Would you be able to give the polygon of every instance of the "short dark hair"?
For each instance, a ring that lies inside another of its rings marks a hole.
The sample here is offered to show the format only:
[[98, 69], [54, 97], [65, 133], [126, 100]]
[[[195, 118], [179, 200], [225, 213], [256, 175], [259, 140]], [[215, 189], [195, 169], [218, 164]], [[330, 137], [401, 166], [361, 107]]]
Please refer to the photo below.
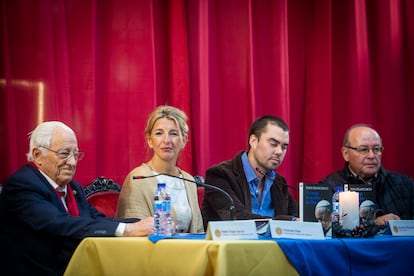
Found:
[[248, 144], [250, 149], [249, 140], [251, 136], [251, 135], [255, 135], [259, 140], [261, 135], [265, 131], [268, 124], [270, 124], [275, 125], [283, 129], [284, 131], [289, 132], [289, 129], [286, 123], [280, 118], [276, 116], [272, 115], [266, 115], [258, 118], [253, 122], [250, 128], [248, 136]]

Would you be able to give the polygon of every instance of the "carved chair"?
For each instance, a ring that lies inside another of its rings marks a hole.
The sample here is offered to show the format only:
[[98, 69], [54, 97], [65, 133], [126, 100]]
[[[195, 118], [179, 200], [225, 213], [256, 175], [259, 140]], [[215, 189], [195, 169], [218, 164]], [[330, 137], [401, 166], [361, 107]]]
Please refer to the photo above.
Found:
[[90, 205], [94, 206], [97, 210], [103, 213], [109, 217], [115, 217], [118, 202], [119, 194], [121, 190], [121, 186], [113, 181], [112, 179], [108, 179], [102, 176], [94, 180], [84, 188], [85, 194], [88, 201]]

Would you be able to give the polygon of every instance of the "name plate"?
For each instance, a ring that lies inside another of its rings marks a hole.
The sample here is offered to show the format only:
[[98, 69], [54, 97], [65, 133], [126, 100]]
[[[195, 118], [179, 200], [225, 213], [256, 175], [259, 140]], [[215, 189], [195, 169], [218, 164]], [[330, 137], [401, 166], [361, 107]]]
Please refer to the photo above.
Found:
[[321, 223], [317, 222], [299, 222], [276, 220], [271, 220], [270, 223], [270, 230], [272, 238], [283, 238], [304, 239], [321, 240], [325, 239]]
[[391, 232], [393, 236], [414, 236], [414, 220], [390, 220], [388, 222]]
[[256, 231], [256, 226], [254, 220], [235, 220], [231, 221], [209, 221], [206, 236], [206, 240], [237, 240], [254, 239], [258, 239]]

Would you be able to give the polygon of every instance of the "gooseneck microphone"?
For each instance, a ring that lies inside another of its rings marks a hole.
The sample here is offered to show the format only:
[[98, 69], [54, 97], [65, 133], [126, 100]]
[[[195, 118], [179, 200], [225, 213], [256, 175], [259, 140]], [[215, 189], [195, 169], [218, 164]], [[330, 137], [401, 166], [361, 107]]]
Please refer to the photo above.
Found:
[[215, 190], [225, 195], [228, 200], [229, 200], [230, 204], [229, 210], [230, 214], [230, 218], [231, 220], [235, 220], [234, 209], [235, 209], [234, 202], [233, 198], [224, 190], [216, 186], [211, 185], [204, 182], [204, 178], [201, 176], [194, 176], [194, 180], [190, 179], [165, 173], [158, 173], [153, 175], [147, 176], [133, 176], [132, 179], [136, 180], [155, 177], [162, 175], [170, 177], [175, 178], [194, 183], [198, 186], [203, 187], [207, 189], [210, 189]]
[[[256, 167], [255, 169], [257, 172], [265, 177], [268, 177], [268, 175], [261, 170], [262, 169]], [[288, 187], [289, 188], [290, 188], [297, 191], [300, 190], [297, 187], [291, 186], [287, 184], [283, 183], [279, 183], [281, 184]]]

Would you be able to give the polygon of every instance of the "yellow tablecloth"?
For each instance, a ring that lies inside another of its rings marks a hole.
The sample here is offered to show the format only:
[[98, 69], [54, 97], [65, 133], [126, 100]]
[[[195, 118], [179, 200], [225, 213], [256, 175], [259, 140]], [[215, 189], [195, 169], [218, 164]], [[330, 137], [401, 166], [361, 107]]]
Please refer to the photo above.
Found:
[[293, 268], [276, 242], [272, 241], [219, 241], [175, 239], [165, 239], [154, 243], [145, 238], [87, 238], [81, 242], [74, 254], [65, 272], [65, 276], [100, 275], [120, 275], [212, 275], [298, 275], [297, 271]]

